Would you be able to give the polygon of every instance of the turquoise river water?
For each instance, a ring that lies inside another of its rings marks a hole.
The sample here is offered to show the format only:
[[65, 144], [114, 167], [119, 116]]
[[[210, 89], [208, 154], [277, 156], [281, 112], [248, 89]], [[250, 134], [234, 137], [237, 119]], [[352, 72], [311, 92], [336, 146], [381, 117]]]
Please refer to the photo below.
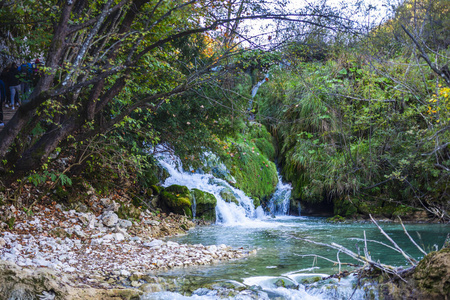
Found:
[[[217, 219], [216, 224], [194, 228], [186, 235], [169, 239], [179, 243], [211, 245], [219, 245], [223, 244], [246, 251], [257, 251], [246, 258], [213, 264], [214, 265], [174, 269], [157, 274], [163, 291], [145, 294], [143, 299], [333, 299], [378, 299], [377, 289], [368, 283], [361, 285], [356, 276], [351, 275], [339, 280], [333, 278], [323, 279], [340, 271], [351, 270], [350, 266], [334, 264], [326, 259], [348, 263], [357, 263], [349, 257], [333, 249], [309, 243], [298, 238], [304, 238], [323, 243], [337, 243], [357, 253], [364, 254], [364, 232], [368, 241], [368, 249], [372, 259], [393, 266], [408, 266], [406, 259], [399, 253], [374, 241], [378, 241], [393, 246], [380, 232], [376, 226], [370, 222], [330, 223], [323, 218], [288, 216], [291, 185], [280, 182], [271, 202], [269, 213], [253, 207], [253, 201], [241, 191], [235, 189], [226, 182], [209, 175], [184, 172], [173, 158], [164, 157], [159, 161], [168, 171], [170, 176], [163, 185], [179, 184], [213, 193], [217, 199], [216, 213]], [[405, 224], [407, 230], [417, 243], [427, 252], [441, 248], [450, 229], [450, 225], [438, 224]], [[383, 229], [406, 252], [418, 260], [424, 256], [410, 241], [399, 224], [379, 222]], [[225, 202], [220, 196], [220, 190], [226, 187], [231, 189], [241, 205]]]

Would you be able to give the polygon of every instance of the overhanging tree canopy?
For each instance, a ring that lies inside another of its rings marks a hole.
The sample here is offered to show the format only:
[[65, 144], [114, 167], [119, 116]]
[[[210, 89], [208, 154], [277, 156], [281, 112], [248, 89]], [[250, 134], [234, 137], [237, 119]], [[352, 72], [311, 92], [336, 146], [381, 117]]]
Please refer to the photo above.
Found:
[[[310, 9], [294, 14], [287, 14], [265, 1], [241, 0], [179, 0], [175, 1], [151, 0], [120, 1], [116, 0], [90, 1], [86, 0], [40, 1], [38, 9], [34, 1], [24, 0], [2, 5], [0, 13], [8, 30], [16, 35], [14, 42], [20, 42], [28, 57], [45, 56], [45, 63], [38, 83], [26, 104], [22, 106], [0, 134], [0, 155], [4, 171], [9, 171], [16, 179], [25, 171], [38, 168], [45, 163], [52, 152], [62, 146], [84, 141], [109, 131], [128, 118], [132, 112], [141, 109], [154, 111], [172, 96], [188, 90], [211, 77], [211, 66], [218, 63], [231, 49], [237, 36], [243, 33], [239, 29], [240, 21], [264, 18], [291, 21], [337, 28], [343, 24], [342, 19], [334, 14], [322, 15], [320, 10]], [[222, 47], [211, 47], [210, 60], [198, 65], [188, 61], [181, 61], [179, 43], [189, 36], [201, 41], [207, 39], [219, 41]], [[326, 24], [316, 24], [316, 15], [321, 15]]]

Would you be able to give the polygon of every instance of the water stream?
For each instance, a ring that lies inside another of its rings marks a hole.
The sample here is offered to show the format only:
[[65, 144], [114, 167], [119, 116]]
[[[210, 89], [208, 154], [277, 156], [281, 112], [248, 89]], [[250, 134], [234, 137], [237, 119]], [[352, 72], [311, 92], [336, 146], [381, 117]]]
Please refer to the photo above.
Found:
[[[325, 243], [338, 243], [354, 251], [363, 253], [363, 240], [364, 231], [369, 239], [388, 243], [386, 239], [373, 224], [366, 222], [331, 224], [320, 218], [287, 216], [290, 196], [290, 185], [280, 182], [266, 213], [253, 207], [253, 201], [242, 192], [229, 186], [226, 182], [209, 175], [196, 174], [180, 171], [174, 164], [166, 159], [160, 163], [168, 169], [170, 176], [163, 185], [179, 184], [213, 193], [218, 200], [216, 212], [218, 223], [204, 227], [197, 227], [184, 236], [174, 237], [170, 239], [180, 243], [211, 245], [223, 244], [250, 251], [256, 249], [257, 253], [247, 258], [206, 266], [175, 269], [157, 274], [161, 279], [161, 292], [146, 294], [143, 299], [347, 299], [378, 299], [377, 291], [367, 286], [355, 289], [357, 279], [351, 276], [339, 281], [335, 279], [318, 280], [338, 272], [340, 267], [313, 255], [317, 255], [336, 261], [356, 263], [343, 254], [331, 249], [317, 246], [296, 238], [302, 237]], [[443, 245], [446, 236], [450, 231], [450, 226], [441, 224], [407, 224], [406, 228], [415, 239], [427, 252]], [[407, 261], [398, 253], [377, 243], [369, 242], [369, 251], [373, 259], [395, 266], [407, 266]], [[408, 253], [419, 260], [422, 256], [405, 235], [400, 225], [389, 223], [381, 223], [384, 230]], [[230, 187], [239, 198], [240, 206], [222, 201], [219, 192], [224, 186]], [[342, 266], [342, 270], [349, 268]]]

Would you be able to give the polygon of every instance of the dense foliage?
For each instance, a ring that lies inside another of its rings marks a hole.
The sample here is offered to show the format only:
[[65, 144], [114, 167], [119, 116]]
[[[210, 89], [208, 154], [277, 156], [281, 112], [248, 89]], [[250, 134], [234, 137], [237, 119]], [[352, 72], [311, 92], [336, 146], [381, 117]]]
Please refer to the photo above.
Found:
[[[334, 204], [334, 213], [349, 217], [357, 213], [368, 214], [401, 215], [415, 208], [423, 208], [439, 219], [448, 219], [450, 173], [448, 77], [436, 72], [432, 67], [446, 71], [449, 44], [435, 26], [445, 27], [447, 21], [442, 19], [443, 10], [430, 11], [447, 1], [442, 1], [428, 7], [429, 19], [409, 19], [403, 32], [404, 39], [380, 43], [392, 24], [402, 24], [407, 14], [415, 14], [409, 1], [398, 9], [397, 16], [365, 39], [322, 60], [305, 62], [290, 55], [291, 67], [274, 70], [273, 79], [263, 88], [264, 96], [260, 101], [260, 111], [279, 142], [279, 154], [282, 164], [284, 176], [294, 184], [294, 197], [307, 202], [318, 202], [327, 201]], [[414, 44], [412, 39], [406, 40], [414, 22], [422, 22], [423, 33], [422, 48], [429, 47], [426, 52], [412, 53], [408, 45]], [[423, 64], [419, 57], [429, 56], [431, 67]], [[394, 34], [402, 28], [393, 26], [388, 34]], [[397, 52], [388, 51], [394, 46]]]
[[[449, 41], [447, 35], [450, 19], [447, 0], [433, 1], [406, 1], [394, 9], [391, 18], [376, 26], [362, 30], [337, 10], [324, 6], [310, 6], [294, 13], [286, 12], [286, 2], [237, 0], [165, 1], [138, 0], [130, 1], [107, 0], [103, 1], [41, 1], [38, 9], [33, 1], [0, 2], [1, 37], [9, 56], [20, 62], [42, 57], [45, 62], [33, 92], [0, 134], [1, 180], [4, 187], [29, 183], [58, 189], [63, 196], [67, 186], [87, 179], [99, 189], [106, 191], [113, 185], [129, 188], [132, 184], [148, 190], [163, 176], [151, 154], [157, 144], [166, 146], [182, 159], [185, 168], [194, 171], [223, 172], [207, 164], [209, 153], [214, 153], [217, 162], [228, 166], [223, 177], [245, 191], [259, 202], [269, 197], [278, 182], [274, 160], [279, 164], [285, 178], [293, 183], [293, 198], [303, 203], [319, 203], [334, 207], [335, 214], [344, 215], [378, 213], [393, 217], [421, 207], [440, 219], [448, 219], [450, 162], [449, 144], [450, 100]], [[252, 40], [244, 21], [258, 18], [276, 20], [276, 30], [257, 40]], [[251, 89], [263, 82], [255, 97]]]

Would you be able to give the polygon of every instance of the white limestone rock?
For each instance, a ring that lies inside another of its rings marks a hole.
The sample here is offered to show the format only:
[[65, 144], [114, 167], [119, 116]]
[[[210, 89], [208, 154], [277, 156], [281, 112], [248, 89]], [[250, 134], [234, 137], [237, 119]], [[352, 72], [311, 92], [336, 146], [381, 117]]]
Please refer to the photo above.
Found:
[[119, 219], [117, 215], [114, 212], [110, 211], [105, 211], [101, 216], [102, 222], [105, 226], [110, 227], [112, 227], [116, 225]]

